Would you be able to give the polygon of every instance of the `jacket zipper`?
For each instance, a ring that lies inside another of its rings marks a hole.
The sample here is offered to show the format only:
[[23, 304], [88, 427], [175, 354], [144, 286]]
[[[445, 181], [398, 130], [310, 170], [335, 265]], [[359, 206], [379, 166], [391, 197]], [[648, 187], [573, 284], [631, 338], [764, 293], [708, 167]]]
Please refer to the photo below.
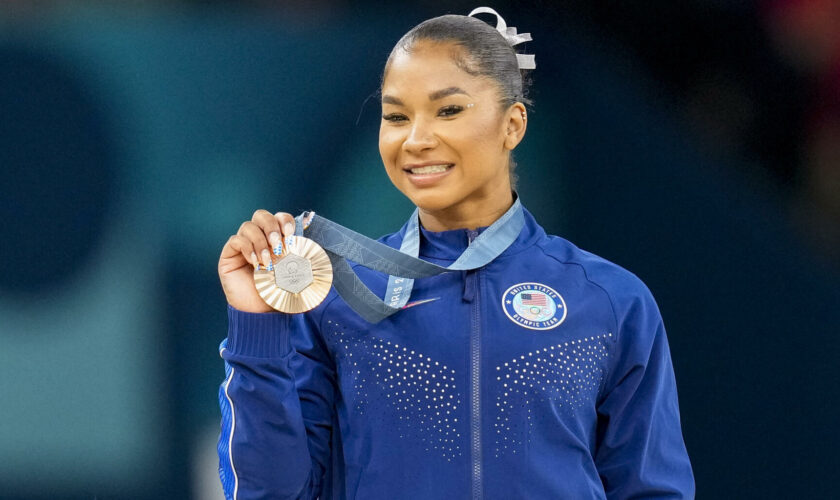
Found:
[[[471, 425], [470, 429], [471, 441], [472, 500], [483, 500], [483, 477], [481, 427], [481, 395], [480, 371], [481, 353], [480, 330], [480, 268], [472, 271], [467, 271], [465, 287], [465, 298], [469, 297], [471, 304], [471, 325], [470, 348], [471, 358], [470, 362], [471, 386]], [[474, 230], [468, 230], [468, 237], [470, 244], [478, 236], [478, 232]]]

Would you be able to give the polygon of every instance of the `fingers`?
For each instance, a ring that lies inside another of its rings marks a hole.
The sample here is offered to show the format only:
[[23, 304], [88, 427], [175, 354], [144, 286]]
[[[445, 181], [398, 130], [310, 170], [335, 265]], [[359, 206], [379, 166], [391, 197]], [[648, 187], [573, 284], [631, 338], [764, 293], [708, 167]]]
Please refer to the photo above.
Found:
[[[243, 223], [235, 235], [230, 238], [223, 252], [223, 257], [229, 258], [234, 257], [237, 250], [241, 254], [243, 259], [256, 267], [261, 264], [267, 268], [271, 268], [273, 263], [273, 255], [282, 255], [284, 251], [284, 240], [290, 236], [294, 235], [295, 227], [295, 220], [289, 213], [280, 212], [273, 214], [265, 210], [257, 210], [253, 215], [251, 220]], [[231, 255], [225, 254], [235, 252]]]
[[252, 242], [247, 238], [238, 234], [237, 234], [230, 237], [227, 243], [224, 247], [221, 257], [227, 259], [239, 256], [256, 268], [258, 267], [259, 263], [257, 255]]
[[[259, 262], [267, 267], [271, 261], [268, 240], [266, 235], [260, 226], [251, 221], [246, 221], [240, 227], [236, 235], [241, 238], [247, 240], [250, 246], [250, 250], [257, 256]], [[243, 252], [243, 256], [249, 256], [245, 259], [250, 260], [250, 253]]]
[[284, 238], [288, 238], [289, 236], [293, 236], [295, 232], [295, 219], [290, 213], [279, 212], [274, 214], [274, 218], [282, 228], [282, 233]]
[[[265, 210], [257, 210], [253, 215], [251, 220], [243, 223], [236, 234], [246, 239], [251, 243], [253, 253], [257, 256], [258, 261], [267, 268], [270, 268], [272, 264], [272, 254], [278, 253], [281, 247], [281, 240], [280, 225], [271, 213]], [[250, 255], [247, 252], [242, 255]]]
[[[267, 242], [267, 247], [269, 258], [272, 253], [279, 255], [279, 251], [282, 250], [281, 243], [282, 238], [281, 233], [281, 226], [277, 219], [269, 212], [263, 209], [255, 211], [252, 217], [252, 222], [257, 225], [262, 232]], [[262, 257], [263, 251], [257, 253]], [[259, 250], [263, 250], [262, 246]]]
[[295, 233], [295, 221], [293, 215], [283, 212], [278, 212], [273, 216], [282, 229], [282, 233], [283, 251], [286, 251], [292, 243], [292, 239]]

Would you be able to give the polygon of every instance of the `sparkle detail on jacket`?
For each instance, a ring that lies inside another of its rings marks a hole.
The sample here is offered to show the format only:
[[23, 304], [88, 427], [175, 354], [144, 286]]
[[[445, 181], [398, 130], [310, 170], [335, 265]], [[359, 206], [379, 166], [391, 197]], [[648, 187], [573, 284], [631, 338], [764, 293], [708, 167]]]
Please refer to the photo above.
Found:
[[341, 364], [347, 367], [347, 375], [355, 390], [354, 413], [360, 416], [367, 414], [384, 425], [397, 425], [400, 439], [413, 439], [417, 447], [427, 451], [437, 451], [450, 462], [455, 456], [461, 456], [460, 439], [463, 423], [459, 424], [456, 414], [461, 404], [461, 394], [455, 385], [455, 371], [428, 356], [403, 346], [373, 337], [364, 337], [358, 340], [346, 342], [344, 332], [336, 329], [333, 333], [333, 339], [338, 345], [336, 351]]

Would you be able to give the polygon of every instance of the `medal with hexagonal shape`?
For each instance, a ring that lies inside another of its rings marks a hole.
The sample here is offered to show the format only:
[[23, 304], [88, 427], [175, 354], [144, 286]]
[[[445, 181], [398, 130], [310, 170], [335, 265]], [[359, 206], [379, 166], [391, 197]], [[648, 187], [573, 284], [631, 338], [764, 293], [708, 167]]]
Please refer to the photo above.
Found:
[[313, 241], [301, 236], [294, 236], [287, 240], [284, 255], [273, 263], [268, 269], [261, 266], [254, 271], [254, 283], [258, 293], [267, 304], [278, 311], [295, 314], [307, 311], [312, 309], [322, 302], [329, 292], [333, 276], [332, 268], [329, 258], [323, 249]]

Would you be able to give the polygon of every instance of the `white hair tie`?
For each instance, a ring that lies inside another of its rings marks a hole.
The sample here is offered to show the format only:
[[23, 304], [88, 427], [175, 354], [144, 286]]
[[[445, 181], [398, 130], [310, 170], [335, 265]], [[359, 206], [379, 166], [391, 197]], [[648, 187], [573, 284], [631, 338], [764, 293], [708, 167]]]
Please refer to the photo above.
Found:
[[[511, 47], [524, 42], [533, 40], [530, 33], [525, 33], [517, 34], [517, 29], [514, 27], [508, 27], [502, 17], [493, 9], [489, 7], [479, 7], [472, 10], [468, 16], [472, 17], [476, 14], [486, 13], [495, 15], [497, 19], [496, 29], [505, 39]], [[516, 54], [519, 69], [535, 69], [535, 56], [531, 54], [520, 54]]]

